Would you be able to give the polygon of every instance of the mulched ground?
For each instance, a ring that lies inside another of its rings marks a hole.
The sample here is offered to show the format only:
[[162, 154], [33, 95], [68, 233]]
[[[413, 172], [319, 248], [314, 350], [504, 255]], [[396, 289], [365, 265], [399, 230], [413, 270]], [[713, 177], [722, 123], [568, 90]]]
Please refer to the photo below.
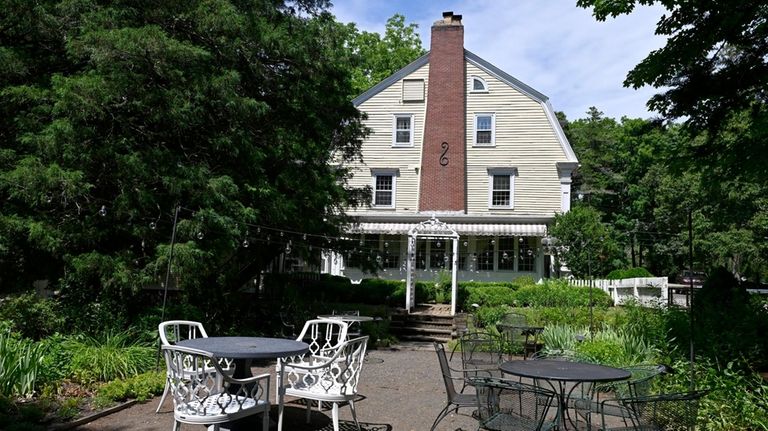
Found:
[[[436, 355], [431, 344], [398, 345], [390, 349], [370, 351], [368, 360], [362, 371], [361, 381], [359, 389], [360, 399], [355, 402], [358, 418], [364, 431], [422, 431], [429, 430], [435, 418], [446, 403], [445, 391]], [[84, 430], [125, 431], [129, 430], [148, 431], [167, 431], [173, 429], [172, 401], [167, 400], [159, 413], [155, 413], [159, 397], [142, 404], [138, 404], [121, 411], [99, 419], [77, 429]], [[308, 426], [305, 422], [305, 407], [300, 400], [292, 400], [286, 406], [284, 431], [318, 431], [332, 430], [330, 406], [319, 412], [314, 408]], [[437, 430], [477, 429], [477, 422], [469, 416], [471, 411], [464, 409], [443, 419]], [[348, 406], [340, 406], [341, 431], [356, 430]], [[254, 373], [274, 371], [274, 364], [254, 370]], [[184, 425], [181, 430], [201, 430], [202, 426]], [[277, 420], [277, 408], [273, 406], [272, 418]], [[454, 356], [454, 365], [459, 368], [459, 356]]]

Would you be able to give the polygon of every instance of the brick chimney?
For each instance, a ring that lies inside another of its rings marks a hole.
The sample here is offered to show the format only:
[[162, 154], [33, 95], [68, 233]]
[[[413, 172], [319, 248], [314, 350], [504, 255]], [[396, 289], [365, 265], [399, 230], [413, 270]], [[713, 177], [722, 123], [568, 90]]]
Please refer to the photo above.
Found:
[[443, 12], [443, 19], [435, 22], [431, 30], [431, 47], [429, 55], [429, 73], [427, 106], [420, 177], [420, 189], [419, 212], [466, 212], [466, 92], [466, 77], [463, 46], [464, 30], [461, 20], [461, 15], [455, 15], [451, 12]]

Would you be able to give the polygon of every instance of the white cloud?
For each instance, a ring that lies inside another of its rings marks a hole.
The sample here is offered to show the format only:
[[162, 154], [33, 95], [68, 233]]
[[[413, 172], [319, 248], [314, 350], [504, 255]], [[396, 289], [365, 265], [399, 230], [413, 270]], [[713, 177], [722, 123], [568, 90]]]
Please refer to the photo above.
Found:
[[575, 7], [575, 0], [483, 0], [440, 2], [421, 0], [376, 1], [354, 0], [336, 0], [332, 11], [340, 21], [356, 23], [362, 30], [382, 32], [387, 19], [395, 13], [405, 14], [407, 22], [417, 22], [425, 49], [429, 49], [429, 36], [431, 24], [441, 17], [442, 11], [449, 10], [462, 15], [465, 28], [465, 47], [503, 70], [550, 97], [553, 107], [566, 113], [569, 119], [582, 118], [588, 106], [596, 106], [608, 116], [618, 118], [623, 116], [647, 118], [656, 115], [647, 111], [645, 103], [655, 91], [651, 88], [636, 90], [622, 87], [627, 73], [652, 50], [663, 46], [664, 39], [654, 35], [655, 25], [664, 10], [659, 7], [644, 7], [636, 9], [632, 14], [601, 22], [596, 21], [591, 15], [591, 11]]

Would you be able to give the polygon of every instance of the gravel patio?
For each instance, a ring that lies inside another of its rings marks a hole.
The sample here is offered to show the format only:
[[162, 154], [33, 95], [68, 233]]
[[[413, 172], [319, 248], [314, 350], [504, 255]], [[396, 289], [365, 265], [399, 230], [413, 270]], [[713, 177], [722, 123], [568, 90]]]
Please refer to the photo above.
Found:
[[[361, 397], [356, 403], [357, 417], [365, 431], [428, 431], [439, 411], [445, 406], [446, 396], [436, 355], [430, 342], [417, 344], [400, 345], [384, 350], [371, 350], [363, 369], [359, 391]], [[159, 397], [146, 403], [135, 405], [77, 428], [83, 430], [125, 431], [129, 430], [146, 431], [168, 431], [173, 429], [172, 401], [168, 399], [159, 413], [155, 413]], [[305, 406], [289, 400], [286, 406], [284, 431], [306, 431], [333, 430], [328, 408], [319, 413], [315, 407], [309, 425], [305, 424]], [[469, 415], [469, 409], [462, 409], [458, 415], [452, 413], [440, 423], [439, 430], [475, 430], [478, 424]], [[349, 407], [340, 406], [341, 430], [355, 430]], [[272, 372], [274, 377], [274, 367], [274, 363], [263, 368], [254, 368], [253, 373]], [[183, 424], [182, 430], [204, 429], [202, 427]], [[454, 355], [453, 364], [460, 369], [459, 355]], [[272, 417], [277, 420], [277, 408], [273, 405]], [[271, 391], [275, 391], [273, 379]]]

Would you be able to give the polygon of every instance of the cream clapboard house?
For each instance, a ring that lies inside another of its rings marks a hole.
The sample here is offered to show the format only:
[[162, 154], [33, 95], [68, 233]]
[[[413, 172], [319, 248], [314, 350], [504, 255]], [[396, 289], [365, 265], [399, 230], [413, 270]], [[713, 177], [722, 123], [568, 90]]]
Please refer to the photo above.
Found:
[[[372, 132], [362, 145], [363, 162], [354, 166], [353, 186], [371, 186], [373, 197], [370, 207], [348, 211], [360, 222], [348, 228], [349, 236], [359, 237], [360, 249], [370, 252], [325, 258], [323, 271], [358, 279], [372, 277], [359, 269], [359, 259], [374, 257], [381, 268], [376, 276], [393, 279], [406, 279], [409, 230], [421, 222], [435, 217], [459, 234], [457, 266], [459, 280], [499, 281], [527, 275], [539, 280], [549, 274], [549, 259], [542, 246], [555, 213], [569, 211], [571, 195], [571, 174], [579, 162], [560, 127], [547, 97], [464, 48], [461, 16], [447, 12], [432, 26], [431, 51], [354, 99], [353, 103], [368, 116], [366, 124]], [[418, 280], [432, 280], [451, 269], [453, 258], [449, 241], [437, 239], [416, 240], [414, 275]]]

